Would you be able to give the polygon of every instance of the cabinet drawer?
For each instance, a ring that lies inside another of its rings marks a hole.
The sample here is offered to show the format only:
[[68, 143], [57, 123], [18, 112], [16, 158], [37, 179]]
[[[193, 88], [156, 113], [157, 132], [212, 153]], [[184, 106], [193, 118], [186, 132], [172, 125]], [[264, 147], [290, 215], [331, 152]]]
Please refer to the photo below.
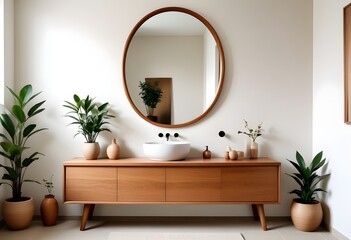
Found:
[[221, 199], [222, 201], [245, 202], [279, 202], [279, 167], [238, 167], [236, 168], [222, 168], [221, 173], [222, 184]]
[[220, 168], [194, 167], [177, 167], [173, 168], [166, 168], [166, 202], [191, 202], [220, 201]]
[[165, 202], [165, 168], [151, 167], [119, 167], [118, 170], [118, 202]]
[[113, 202], [117, 201], [117, 168], [109, 167], [65, 167], [66, 180], [65, 193], [66, 198], [65, 201], [80, 201]]

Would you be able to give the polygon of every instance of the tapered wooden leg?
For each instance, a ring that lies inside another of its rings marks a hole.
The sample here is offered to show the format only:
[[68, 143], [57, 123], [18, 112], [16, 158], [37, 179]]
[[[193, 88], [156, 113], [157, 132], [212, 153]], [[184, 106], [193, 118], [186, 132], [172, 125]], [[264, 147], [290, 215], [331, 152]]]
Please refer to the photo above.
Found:
[[256, 205], [257, 209], [261, 224], [263, 230], [266, 231], [267, 229], [266, 219], [265, 217], [264, 208], [263, 204], [258, 204]]
[[254, 216], [254, 220], [259, 220], [259, 218], [257, 208], [255, 204], [250, 205], [252, 206], [253, 216]]
[[95, 206], [95, 204], [91, 204], [91, 205], [89, 209], [89, 213], [88, 220], [91, 220], [94, 212]]
[[92, 204], [84, 204], [84, 206], [82, 218], [81, 222], [80, 231], [84, 231], [85, 229], [86, 224], [89, 217], [89, 213], [91, 212]]

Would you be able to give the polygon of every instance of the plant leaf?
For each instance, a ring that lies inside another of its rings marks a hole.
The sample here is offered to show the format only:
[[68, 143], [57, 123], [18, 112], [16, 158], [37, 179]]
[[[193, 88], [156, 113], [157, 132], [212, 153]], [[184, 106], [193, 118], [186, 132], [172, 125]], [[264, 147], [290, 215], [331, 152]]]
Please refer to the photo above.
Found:
[[19, 96], [21, 100], [24, 105], [29, 101], [32, 94], [32, 87], [30, 84], [25, 86], [20, 90]]
[[26, 118], [25, 113], [24, 113], [22, 108], [18, 105], [14, 105], [12, 108], [12, 112], [15, 117], [20, 123], [24, 123], [26, 120]]
[[37, 124], [31, 124], [27, 126], [23, 131], [23, 137], [26, 137], [35, 129], [36, 125]]
[[44, 104], [45, 103], [45, 99], [44, 101], [42, 101], [36, 104], [30, 108], [28, 112], [28, 116], [31, 117], [38, 113], [40, 113], [35, 111], [40, 108], [40, 106]]

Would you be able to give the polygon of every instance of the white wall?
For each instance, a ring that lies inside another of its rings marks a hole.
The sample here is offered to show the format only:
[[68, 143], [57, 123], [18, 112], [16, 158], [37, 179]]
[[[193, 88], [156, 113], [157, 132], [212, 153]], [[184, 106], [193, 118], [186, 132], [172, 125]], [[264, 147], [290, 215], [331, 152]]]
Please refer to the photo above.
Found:
[[[111, 127], [113, 134], [102, 134], [98, 139], [103, 147], [109, 144], [112, 136], [116, 136], [122, 148], [122, 157], [133, 156], [143, 156], [142, 147], [143, 142], [156, 139], [159, 132], [177, 132], [192, 143], [191, 157], [199, 157], [207, 144], [215, 157], [222, 157], [228, 144], [235, 149], [242, 149], [247, 137], [236, 133], [244, 127], [243, 119], [247, 119], [253, 128], [263, 121], [264, 134], [258, 141], [261, 150], [260, 155], [267, 156], [282, 162], [282, 172], [281, 205], [266, 206], [266, 215], [271, 216], [282, 216], [289, 215], [289, 208], [292, 197], [287, 194], [293, 183], [284, 173], [292, 170], [285, 159], [293, 158], [296, 150], [307, 156], [312, 156], [312, 1], [300, 0], [289, 1], [267, 0], [198, 0], [186, 1], [170, 0], [166, 2], [162, 0], [145, 1], [141, 0], [120, 1], [110, 0], [16, 0], [15, 5], [15, 76], [17, 89], [27, 83], [32, 83], [36, 91], [43, 91], [40, 98], [47, 99], [46, 110], [37, 121], [40, 126], [45, 126], [50, 128], [30, 143], [45, 155], [27, 172], [31, 177], [39, 179], [50, 176], [53, 172], [55, 184], [54, 192], [60, 200], [62, 196], [62, 162], [81, 154], [83, 137], [72, 138], [76, 131], [73, 126], [65, 127], [70, 120], [63, 117], [66, 110], [62, 106], [64, 100], [70, 100], [74, 93], [82, 95], [90, 94], [102, 102], [109, 101], [112, 106], [112, 110], [117, 116]], [[198, 12], [213, 25], [222, 41], [226, 59], [226, 73], [223, 91], [214, 109], [201, 121], [191, 126], [178, 129], [164, 129], [151, 125], [139, 118], [130, 106], [123, 91], [122, 76], [122, 56], [124, 45], [129, 33], [138, 20], [151, 11], [166, 6], [182, 6]], [[252, 214], [250, 205], [206, 206], [97, 206], [96, 215], [223, 215], [247, 216]], [[27, 184], [24, 192], [35, 196], [37, 208], [46, 191], [41, 186]], [[60, 215], [81, 215], [81, 206], [60, 204]], [[223, 129], [227, 134], [227, 138], [219, 138], [217, 133]]]
[[351, 139], [351, 126], [344, 124], [344, 88], [343, 45], [343, 9], [351, 0], [333, 1], [335, 0], [315, 0], [313, 8], [314, 20], [314, 39], [313, 44], [314, 48], [313, 61], [313, 125], [313, 153], [323, 149], [329, 162], [327, 170], [331, 172], [331, 176], [326, 187], [329, 192], [325, 197], [325, 220], [335, 229], [351, 240], [351, 231], [349, 221], [349, 217], [351, 214], [351, 209], [344, 204], [351, 200], [351, 193], [347, 188], [351, 185], [350, 164], [351, 150], [349, 146]]
[[[0, 47], [1, 48], [0, 53], [1, 58], [0, 63], [0, 99], [0, 104], [4, 104], [7, 108], [11, 105], [13, 101], [9, 93], [6, 88], [6, 86], [13, 88], [14, 82], [13, 76], [14, 74], [14, 37], [13, 33], [14, 29], [14, 4], [13, 0], [0, 0], [0, 14], [1, 18], [0, 23], [1, 26], [0, 35], [1, 42]], [[0, 202], [7, 198], [11, 191], [7, 186], [4, 185], [0, 187]], [[0, 221], [2, 218], [2, 208], [0, 208]], [[2, 178], [3, 171], [3, 167], [0, 170], [0, 175]], [[4, 158], [0, 157], [0, 160], [3, 164], [3, 159]]]

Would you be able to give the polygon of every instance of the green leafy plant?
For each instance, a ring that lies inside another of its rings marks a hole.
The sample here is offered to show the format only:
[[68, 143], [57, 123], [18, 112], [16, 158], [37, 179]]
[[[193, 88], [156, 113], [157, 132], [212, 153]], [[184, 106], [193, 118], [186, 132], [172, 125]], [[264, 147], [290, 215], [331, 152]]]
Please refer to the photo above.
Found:
[[257, 127], [256, 129], [249, 128], [248, 123], [246, 120], [244, 120], [245, 124], [245, 129], [246, 127], [247, 131], [238, 131], [238, 134], [244, 134], [248, 136], [255, 142], [256, 138], [262, 135], [262, 124], [264, 123], [260, 123]]
[[0, 164], [0, 166], [6, 170], [1, 179], [5, 181], [0, 182], [0, 186], [2, 184], [9, 185], [12, 189], [12, 197], [11, 201], [19, 201], [23, 200], [22, 195], [22, 187], [24, 182], [35, 182], [40, 184], [38, 181], [25, 179], [25, 174], [28, 167], [35, 161], [39, 159], [39, 155], [43, 155], [38, 152], [34, 152], [26, 157], [24, 157], [24, 153], [30, 149], [30, 147], [26, 145], [28, 139], [37, 133], [47, 129], [48, 128], [42, 128], [38, 129], [36, 124], [30, 123], [29, 122], [34, 116], [45, 110], [41, 107], [45, 101], [41, 101], [32, 105], [31, 107], [27, 107], [40, 92], [33, 95], [31, 90], [33, 90], [31, 85], [25, 85], [17, 95], [12, 89], [8, 88], [8, 89], [14, 97], [14, 104], [11, 110], [1, 114], [0, 116], [1, 128], [0, 135], [1, 139], [0, 146], [1, 146], [0, 155], [6, 159], [8, 163], [7, 165]]
[[94, 99], [88, 96], [82, 100], [78, 95], [74, 94], [73, 98], [74, 102], [65, 101], [66, 105], [62, 105], [70, 110], [65, 116], [75, 120], [68, 125], [78, 125], [78, 132], [73, 136], [79, 135], [79, 134], [83, 135], [87, 143], [95, 143], [100, 132], [107, 131], [111, 132], [109, 129], [104, 127], [105, 124], [109, 124], [108, 119], [114, 118], [114, 116], [108, 113], [109, 103], [107, 102], [100, 105], [94, 102]]
[[43, 185], [47, 188], [49, 195], [53, 195], [51, 193], [53, 188], [54, 188], [52, 179], [53, 177], [53, 176], [52, 174], [50, 180], [43, 179]]
[[141, 90], [141, 92], [139, 94], [141, 97], [146, 107], [147, 114], [148, 116], [152, 116], [153, 114], [153, 112], [157, 105], [161, 100], [163, 93], [161, 89], [156, 86], [149, 84], [151, 83], [145, 82], [139, 82], [139, 87]]
[[325, 157], [323, 160], [323, 151], [319, 152], [313, 159], [310, 165], [307, 165], [304, 159], [298, 151], [296, 153], [296, 162], [289, 160], [288, 161], [294, 166], [298, 173], [288, 174], [287, 175], [293, 178], [298, 184], [300, 188], [292, 190], [289, 194], [296, 194], [298, 197], [297, 201], [301, 203], [312, 204], [316, 202], [315, 197], [316, 192], [327, 192], [317, 186], [321, 181], [330, 176], [330, 174], [318, 175], [316, 171], [325, 165], [326, 161]]

